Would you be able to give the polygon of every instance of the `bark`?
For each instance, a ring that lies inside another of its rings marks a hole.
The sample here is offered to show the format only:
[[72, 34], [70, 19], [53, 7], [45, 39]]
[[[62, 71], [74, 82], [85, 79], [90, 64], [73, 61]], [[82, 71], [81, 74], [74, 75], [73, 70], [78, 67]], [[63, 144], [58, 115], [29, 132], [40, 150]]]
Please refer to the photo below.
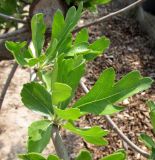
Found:
[[[64, 2], [63, 0], [35, 0], [32, 4], [30, 8], [30, 14], [29, 12], [30, 17], [29, 24], [25, 24], [28, 25], [30, 24], [30, 21], [33, 15], [37, 13], [44, 13], [45, 17], [45, 24], [47, 25], [47, 29], [51, 28], [52, 20], [53, 20], [53, 16], [56, 10], [59, 9], [63, 11], [63, 13], [65, 13], [67, 9], [67, 7]], [[0, 60], [8, 60], [13, 58], [9, 52], [5, 47], [5, 42], [6, 40], [11, 41], [30, 41], [31, 39], [31, 33], [30, 28], [27, 32], [18, 34], [10, 37], [10, 35], [8, 38], [4, 39], [0, 39]]]

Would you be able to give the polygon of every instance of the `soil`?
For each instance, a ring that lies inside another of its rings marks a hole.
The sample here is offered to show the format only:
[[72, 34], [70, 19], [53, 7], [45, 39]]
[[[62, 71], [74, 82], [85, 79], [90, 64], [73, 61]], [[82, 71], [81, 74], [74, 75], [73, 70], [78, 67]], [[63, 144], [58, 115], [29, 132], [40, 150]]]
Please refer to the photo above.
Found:
[[[112, 67], [117, 71], [117, 79], [119, 79], [125, 74], [133, 70], [139, 70], [143, 76], [148, 76], [155, 79], [155, 50], [152, 46], [151, 40], [141, 29], [138, 23], [132, 18], [128, 18], [124, 16], [116, 16], [98, 25], [93, 26], [89, 28], [90, 36], [90, 41], [92, 41], [96, 38], [105, 35], [112, 41], [110, 47], [105, 54], [95, 59], [94, 61], [87, 64], [87, 69], [84, 80], [89, 89], [93, 86], [99, 75], [105, 68]], [[25, 152], [27, 133], [27, 128], [32, 121], [40, 118], [40, 116], [26, 109], [22, 104], [19, 96], [22, 85], [23, 84], [29, 81], [29, 70], [25, 69], [19, 67], [12, 81], [4, 101], [0, 115], [0, 160], [16, 160], [16, 154]], [[155, 101], [155, 84], [153, 84], [151, 88], [148, 90], [138, 94], [122, 102], [122, 105], [126, 106], [126, 109], [122, 112], [111, 117], [128, 138], [144, 150], [149, 152], [145, 146], [138, 139], [140, 133], [144, 132], [153, 137], [152, 129], [149, 118], [148, 108], [146, 105], [146, 101], [150, 99]], [[126, 148], [128, 155], [128, 160], [147, 160], [137, 153], [136, 153], [129, 148], [108, 125], [105, 121], [103, 117], [89, 115], [82, 118], [77, 124], [82, 127], [87, 126], [92, 126], [98, 124], [103, 128], [111, 130], [107, 138], [109, 142], [109, 146], [98, 147], [85, 143], [82, 139], [67, 132], [62, 131], [65, 144], [68, 148], [71, 157], [74, 157], [78, 153], [80, 149], [86, 148], [92, 152], [94, 156], [94, 160], [98, 159], [121, 148]], [[0, 88], [2, 88], [11, 66], [12, 66], [12, 61], [0, 61]], [[100, 14], [95, 16], [87, 12], [80, 23], [84, 23], [93, 20], [96, 16], [100, 16], [109, 12], [110, 8], [100, 7], [99, 12]], [[76, 99], [85, 94], [84, 93], [80, 86], [76, 95]], [[52, 146], [48, 146], [48, 148], [45, 152], [45, 154], [54, 150]]]

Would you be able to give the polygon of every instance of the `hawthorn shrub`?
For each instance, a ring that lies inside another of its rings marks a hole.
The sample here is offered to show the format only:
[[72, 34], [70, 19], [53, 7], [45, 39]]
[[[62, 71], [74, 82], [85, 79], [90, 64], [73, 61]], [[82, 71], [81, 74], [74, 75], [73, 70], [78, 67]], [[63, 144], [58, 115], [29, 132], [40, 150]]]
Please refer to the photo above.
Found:
[[[89, 92], [74, 103], [72, 107], [68, 107], [73, 98], [80, 81], [85, 72], [85, 66], [87, 62], [92, 60], [103, 53], [110, 45], [109, 39], [103, 36], [91, 43], [88, 42], [89, 37], [87, 29], [83, 29], [77, 33], [75, 38], [73, 37], [72, 32], [76, 26], [81, 16], [83, 7], [82, 3], [79, 3], [79, 7], [76, 9], [75, 7], [71, 7], [66, 14], [65, 19], [60, 9], [55, 13], [52, 26], [51, 40], [46, 50], [43, 50], [45, 38], [46, 27], [44, 23], [44, 16], [40, 13], [33, 16], [31, 23], [32, 37], [32, 41], [35, 53], [27, 46], [27, 42], [16, 42], [6, 41], [6, 47], [12, 54], [18, 64], [24, 67], [30, 68], [36, 70], [36, 81], [24, 84], [21, 94], [21, 98], [24, 106], [33, 111], [38, 112], [43, 115], [42, 119], [31, 124], [28, 129], [27, 153], [18, 155], [19, 159], [26, 160], [57, 160], [61, 159], [66, 160], [70, 159], [58, 131], [62, 128], [67, 130], [81, 137], [86, 142], [99, 146], [109, 145], [106, 137], [109, 131], [103, 129], [99, 126], [95, 126], [88, 128], [80, 128], [75, 125], [75, 122], [79, 120], [79, 118], [88, 114], [101, 115], [111, 115], [122, 111], [126, 108], [117, 104], [125, 99], [149, 88], [153, 82], [152, 78], [144, 77], [137, 71], [133, 71], [124, 76], [118, 81], [116, 81], [116, 74], [113, 68], [109, 68], [103, 71], [95, 84]], [[150, 137], [143, 133], [140, 138], [152, 152], [152, 155], [148, 158], [154, 160], [155, 142]], [[101, 160], [126, 160], [126, 154], [124, 150], [120, 149], [114, 153], [105, 157], [101, 158]], [[41, 153], [46, 147], [50, 140], [52, 138], [57, 155], [50, 155], [45, 158]], [[92, 155], [88, 150], [83, 150], [73, 159], [78, 160], [93, 160]], [[155, 127], [155, 105], [152, 101], [148, 102], [151, 111], [150, 114], [153, 127]], [[95, 1], [85, 1], [84, 5], [89, 4], [92, 8], [101, 2], [109, 2], [107, 1]], [[67, 0], [68, 4], [72, 3], [72, 0]]]

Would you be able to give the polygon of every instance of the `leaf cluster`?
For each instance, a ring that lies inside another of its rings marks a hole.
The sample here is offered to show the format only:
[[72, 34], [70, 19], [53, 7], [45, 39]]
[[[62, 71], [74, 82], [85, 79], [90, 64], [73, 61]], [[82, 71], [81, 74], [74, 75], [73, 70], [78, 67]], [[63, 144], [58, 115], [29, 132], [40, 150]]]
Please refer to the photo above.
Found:
[[[72, 32], [81, 16], [83, 7], [81, 2], [78, 8], [72, 7], [68, 10], [65, 19], [60, 9], [55, 13], [52, 25], [52, 29], [51, 40], [45, 50], [44, 48], [46, 27], [44, 23], [44, 18], [43, 14], [36, 14], [32, 19], [31, 24], [33, 49], [27, 46], [26, 42], [6, 42], [7, 49], [11, 52], [18, 64], [25, 67], [31, 68], [36, 70], [37, 80], [36, 82], [31, 82], [24, 85], [21, 94], [23, 104], [29, 109], [44, 115], [44, 119], [32, 123], [28, 130], [27, 154], [21, 155], [18, 158], [25, 160], [55, 160], [59, 158], [54, 155], [50, 155], [47, 159], [40, 154], [49, 143], [53, 125], [56, 125], [65, 129], [81, 137], [85, 141], [94, 145], [103, 146], [108, 144], [108, 142], [105, 138], [109, 132], [103, 129], [99, 126], [94, 126], [86, 128], [77, 127], [76, 122], [79, 118], [87, 114], [104, 115], [109, 115], [117, 113], [125, 109], [125, 107], [120, 106], [119, 102], [144, 90], [148, 89], [152, 83], [152, 79], [143, 76], [137, 71], [133, 71], [124, 76], [118, 81], [116, 81], [116, 74], [113, 68], [109, 68], [103, 71], [95, 84], [92, 88], [89, 93], [79, 99], [70, 108], [69, 105], [73, 98], [81, 78], [84, 75], [86, 62], [92, 60], [106, 51], [110, 43], [109, 39], [103, 36], [91, 43], [89, 43], [89, 37], [87, 29], [83, 29], [73, 37]], [[102, 160], [107, 160], [111, 159], [124, 160], [126, 156], [122, 150], [101, 159]], [[91, 154], [87, 151], [82, 151], [75, 159], [79, 160], [82, 159], [92, 159]]]

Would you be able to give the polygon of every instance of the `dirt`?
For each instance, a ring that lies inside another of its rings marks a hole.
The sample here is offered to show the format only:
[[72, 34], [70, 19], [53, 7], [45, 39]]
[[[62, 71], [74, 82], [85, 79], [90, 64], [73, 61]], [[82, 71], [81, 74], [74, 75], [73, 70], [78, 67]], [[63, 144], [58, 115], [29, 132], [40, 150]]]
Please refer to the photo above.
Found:
[[[152, 43], [150, 39], [141, 29], [138, 23], [133, 19], [122, 16], [118, 16], [108, 20], [101, 24], [90, 27], [89, 31], [91, 36], [90, 41], [100, 36], [105, 35], [111, 40], [111, 45], [104, 55], [97, 58], [92, 62], [89, 62], [87, 66], [87, 71], [85, 75], [85, 83], [90, 89], [93, 85], [104, 68], [113, 67], [117, 73], [117, 79], [119, 79], [125, 74], [135, 69], [140, 71], [145, 76], [155, 78], [155, 50], [151, 45]], [[16, 160], [16, 154], [25, 152], [26, 141], [27, 137], [27, 128], [32, 121], [40, 118], [40, 116], [33, 113], [25, 108], [22, 104], [19, 96], [22, 85], [23, 84], [29, 81], [29, 70], [25, 69], [19, 67], [13, 79], [6, 96], [0, 114], [0, 160]], [[155, 84], [153, 84], [151, 88], [148, 90], [138, 94], [122, 102], [122, 105], [126, 106], [126, 109], [122, 112], [112, 117], [115, 122], [128, 138], [144, 150], [148, 151], [146, 147], [138, 140], [140, 133], [144, 132], [153, 137], [152, 129], [149, 118], [148, 108], [146, 105], [146, 101], [150, 99], [155, 101]], [[79, 121], [78, 125], [82, 127], [85, 126], [91, 126], [98, 124], [102, 127], [111, 131], [107, 138], [109, 142], [109, 146], [98, 147], [85, 143], [82, 139], [67, 132], [63, 131], [63, 136], [65, 143], [69, 150], [71, 157], [74, 157], [76, 153], [78, 153], [80, 149], [85, 148], [90, 150], [93, 154], [95, 160], [116, 150], [122, 148], [126, 148], [128, 155], [128, 160], [147, 160], [139, 154], [131, 150], [106, 123], [103, 117], [89, 115], [84, 117]], [[2, 61], [0, 64], [0, 89], [4, 83], [11, 66], [13, 62], [6, 62]], [[95, 17], [91, 14], [86, 12], [82, 22], [91, 21]], [[101, 7], [98, 13], [104, 14], [109, 13], [108, 9]], [[75, 98], [78, 98], [84, 94], [83, 90], [79, 88]], [[53, 148], [50, 144], [45, 152], [45, 154], [49, 152], [53, 152]]]

